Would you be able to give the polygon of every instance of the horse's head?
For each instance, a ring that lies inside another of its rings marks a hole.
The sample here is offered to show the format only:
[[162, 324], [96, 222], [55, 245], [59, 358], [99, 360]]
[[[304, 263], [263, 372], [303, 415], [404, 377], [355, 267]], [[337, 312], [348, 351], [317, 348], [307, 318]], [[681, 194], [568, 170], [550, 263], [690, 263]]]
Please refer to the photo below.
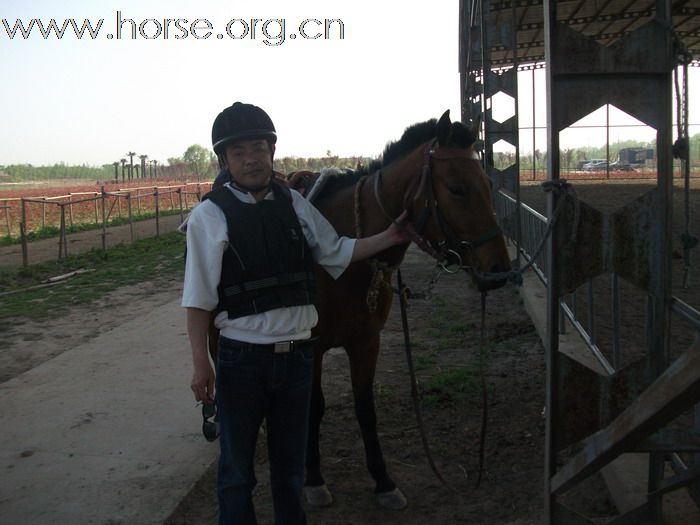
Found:
[[471, 129], [460, 122], [451, 122], [447, 110], [436, 124], [435, 138], [423, 147], [423, 169], [419, 180], [408, 196], [411, 202], [404, 202], [420, 235], [450, 264], [460, 266], [471, 273], [479, 289], [483, 291], [505, 285], [505, 279], [495, 279], [488, 274], [507, 272], [510, 268], [510, 261], [501, 230], [497, 224], [492, 202], [491, 184], [483, 169], [474, 148], [478, 130], [478, 123]]

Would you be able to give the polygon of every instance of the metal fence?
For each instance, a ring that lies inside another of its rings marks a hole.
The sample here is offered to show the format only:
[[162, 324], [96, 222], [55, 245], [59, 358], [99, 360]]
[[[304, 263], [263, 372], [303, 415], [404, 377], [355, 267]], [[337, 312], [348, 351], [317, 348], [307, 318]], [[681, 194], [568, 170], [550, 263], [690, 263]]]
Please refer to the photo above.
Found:
[[[180, 215], [180, 221], [184, 221], [184, 212], [200, 200], [204, 190], [210, 187], [212, 183], [191, 183], [182, 185], [156, 186], [120, 189], [113, 191], [106, 191], [103, 186], [99, 192], [79, 192], [47, 197], [22, 197], [14, 199], [19, 203], [20, 220], [19, 225], [22, 250], [22, 263], [25, 268], [29, 263], [29, 232], [33, 229], [44, 228], [51, 224], [58, 224], [58, 259], [68, 257], [68, 236], [70, 227], [77, 224], [91, 223], [101, 230], [101, 248], [107, 249], [107, 230], [119, 218], [129, 226], [131, 243], [135, 240], [134, 224], [144, 212], [151, 212], [155, 221], [155, 237], [159, 236], [161, 220], [164, 213]], [[8, 235], [11, 233], [10, 204], [1, 206], [5, 210]]]
[[[625, 295], [617, 274], [613, 272], [588, 281], [569, 294], [564, 295], [559, 302], [559, 335], [566, 334], [568, 330], [574, 330], [606, 376], [614, 383], [617, 376], [622, 376], [624, 371], [623, 333], [621, 329], [621, 317], [622, 307], [628, 299]], [[545, 241], [548, 219], [537, 211], [503, 191], [497, 191], [495, 195], [496, 212], [506, 234], [513, 243], [520, 257], [527, 263], [532, 263], [532, 269], [543, 285], [547, 286], [548, 263], [549, 258]], [[676, 296], [671, 297], [671, 312], [681, 324], [676, 331], [683, 329], [700, 336], [700, 311]], [[682, 458], [683, 443], [677, 441], [677, 450], [668, 453], [671, 467], [678, 475], [689, 475], [700, 470], [700, 454], [695, 454], [694, 461]], [[604, 347], [600, 344], [596, 318], [600, 321], [601, 309], [610, 315], [606, 324], [613, 328], [605, 341], [609, 344]], [[653, 449], [665, 441], [665, 446], [674, 442], [674, 435], [663, 429], [641, 446]], [[700, 404], [697, 404], [692, 415], [691, 431], [700, 436]], [[607, 399], [600, 397], [599, 415], [600, 421], [610, 419], [610, 407]], [[652, 297], [646, 295], [646, 324], [648, 332], [654, 314]], [[687, 487], [690, 495], [700, 507], [700, 487], [697, 483]], [[533, 255], [542, 247], [541, 252], [532, 260]], [[608, 305], [601, 305], [601, 301], [609, 301]], [[648, 333], [644, 335], [648, 339], [652, 336]]]

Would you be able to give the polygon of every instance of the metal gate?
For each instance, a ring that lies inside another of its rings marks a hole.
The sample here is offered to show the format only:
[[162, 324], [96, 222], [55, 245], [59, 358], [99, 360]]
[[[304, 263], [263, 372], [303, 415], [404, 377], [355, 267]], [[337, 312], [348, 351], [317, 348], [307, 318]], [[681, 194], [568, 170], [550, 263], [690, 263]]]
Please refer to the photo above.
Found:
[[[497, 212], [504, 229], [515, 245], [519, 266], [536, 256], [534, 270], [546, 288], [546, 325], [543, 329], [547, 375], [544, 506], [546, 523], [595, 523], [565, 506], [558, 499], [570, 489], [628, 452], [643, 453], [648, 461], [644, 499], [607, 523], [661, 523], [663, 495], [684, 487], [700, 506], [700, 343], [697, 338], [677, 345], [670, 332], [677, 319], [693, 332], [700, 333], [700, 312], [672, 295], [673, 77], [680, 60], [699, 59], [700, 2], [663, 0], [631, 1], [462, 0], [460, 7], [460, 69], [463, 121], [483, 116], [483, 148], [485, 168], [494, 184]], [[561, 178], [560, 131], [605, 104], [611, 104], [656, 130], [656, 184], [631, 202], [606, 213], [578, 197]], [[545, 215], [521, 203], [518, 109], [518, 70], [546, 69], [547, 108], [546, 170], [548, 194]], [[634, 301], [643, 313], [644, 325], [627, 328], [644, 339], [642, 359], [628, 360], [625, 331], [620, 329], [621, 312]], [[573, 331], [588, 354], [585, 359], [573, 359], [559, 348], [564, 332]], [[514, 164], [500, 170], [494, 163], [494, 144], [503, 139], [515, 150]], [[499, 122], [492, 117], [498, 93], [516, 99], [512, 116]], [[609, 334], [600, 342], [594, 320], [605, 309]]]

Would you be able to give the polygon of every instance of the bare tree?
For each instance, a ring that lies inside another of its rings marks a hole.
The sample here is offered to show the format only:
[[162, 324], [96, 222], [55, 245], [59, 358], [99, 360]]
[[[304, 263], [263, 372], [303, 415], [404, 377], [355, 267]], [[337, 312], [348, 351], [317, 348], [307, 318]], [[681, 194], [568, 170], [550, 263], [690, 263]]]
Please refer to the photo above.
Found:
[[140, 155], [139, 156], [139, 157], [141, 161], [141, 178], [145, 179], [146, 173], [146, 160], [148, 156], [144, 154]]
[[130, 157], [129, 179], [130, 180], [132, 180], [134, 166], [133, 159], [136, 154], [137, 153], [129, 151], [126, 155]]

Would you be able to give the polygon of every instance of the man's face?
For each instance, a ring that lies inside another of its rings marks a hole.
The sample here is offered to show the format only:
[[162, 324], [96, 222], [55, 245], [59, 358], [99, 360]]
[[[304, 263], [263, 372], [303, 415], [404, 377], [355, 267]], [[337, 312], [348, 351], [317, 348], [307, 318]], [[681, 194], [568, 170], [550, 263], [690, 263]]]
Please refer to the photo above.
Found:
[[272, 166], [274, 151], [274, 145], [270, 145], [265, 139], [254, 139], [252, 140], [241, 140], [228, 145], [225, 151], [225, 158], [226, 166], [235, 182], [242, 188], [254, 192], [260, 191], [268, 186], [272, 174]]

